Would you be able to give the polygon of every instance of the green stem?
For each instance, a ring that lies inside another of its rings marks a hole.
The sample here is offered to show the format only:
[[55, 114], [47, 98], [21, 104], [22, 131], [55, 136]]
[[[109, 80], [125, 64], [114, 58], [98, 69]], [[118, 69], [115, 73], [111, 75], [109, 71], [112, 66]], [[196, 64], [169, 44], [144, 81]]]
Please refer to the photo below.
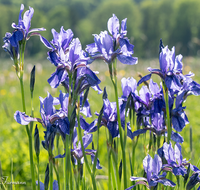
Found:
[[170, 117], [169, 104], [169, 100], [168, 89], [163, 81], [163, 90], [165, 97], [166, 108], [167, 122], [167, 143], [169, 144], [170, 142], [172, 130], [171, 125]]
[[116, 61], [113, 62], [114, 74], [114, 80], [112, 76], [111, 75], [111, 80], [113, 84], [115, 93], [115, 97], [117, 110], [117, 115], [119, 130], [120, 137], [120, 141], [122, 153], [122, 161], [123, 169], [124, 189], [127, 188], [127, 179], [126, 164], [125, 149], [125, 145], [123, 141], [122, 130], [120, 114], [119, 104], [118, 97], [117, 80], [117, 76]]
[[[84, 157], [84, 162], [90, 175], [92, 180], [93, 188], [95, 190], [97, 190], [95, 178], [91, 170], [86, 156], [85, 151], [83, 144], [82, 136], [81, 134], [80, 119], [80, 107], [78, 107], [78, 113], [77, 117], [78, 123], [78, 134], [80, 138], [82, 152]], [[79, 104], [80, 106], [80, 101]]]
[[[32, 130], [29, 130], [28, 125], [24, 126], [26, 127], [26, 131], [28, 136], [29, 142], [29, 151], [30, 163], [31, 171], [32, 185], [32, 189], [35, 190], [36, 190], [35, 177], [34, 167], [33, 158], [32, 137]], [[23, 75], [21, 75], [19, 79], [20, 81], [21, 94], [22, 102], [23, 112], [26, 112], [25, 100], [24, 89], [23, 79]]]
[[[117, 189], [116, 184], [116, 182], [114, 170], [112, 159], [112, 157], [110, 157], [110, 159], [111, 163], [110, 161], [111, 169], [111, 173], [112, 177], [113, 189]], [[119, 170], [115, 171], [118, 172], [118, 171]]]
[[55, 165], [55, 162], [53, 162], [53, 167], [56, 174], [57, 179], [58, 183], [58, 189], [60, 190], [60, 180], [58, 171]]
[[[109, 182], [108, 186], [109, 184], [108, 189], [112, 189], [111, 182], [112, 181], [111, 178], [111, 150], [110, 152], [109, 147], [107, 147], [108, 151], [108, 181], [109, 179], [108, 183]], [[108, 146], [109, 146], [109, 145], [108, 144]]]
[[[114, 187], [119, 190], [120, 188], [121, 190], [121, 185], [119, 177], [119, 173], [118, 170], [119, 170], [117, 161], [116, 156], [113, 151], [112, 153], [112, 158], [114, 162], [114, 167], [113, 166], [113, 162], [111, 160], [111, 168], [112, 166], [113, 168], [113, 172], [114, 170], [114, 168], [115, 167], [116, 180], [113, 180], [115, 184], [117, 184], [117, 187]], [[116, 182], [117, 179], [117, 183]]]
[[[71, 161], [70, 156], [71, 158], [70, 146], [71, 142], [70, 144], [70, 135], [67, 135], [66, 133], [65, 139], [65, 143], [64, 143], [65, 148], [65, 152], [64, 167], [64, 189], [67, 190], [69, 189], [70, 178], [71, 170]], [[67, 73], [69, 74], [69, 94], [68, 111], [68, 118], [70, 121], [70, 117], [72, 112], [71, 100], [72, 102], [71, 91], [72, 77], [71, 73]]]
[[39, 171], [39, 156], [37, 156], [37, 162], [38, 174], [38, 190], [40, 190], [40, 184]]
[[68, 183], [69, 185], [69, 176], [70, 172], [68, 167], [69, 159], [69, 152], [70, 154], [69, 147], [69, 140], [70, 142], [69, 138], [70, 139], [69, 135], [66, 135], [65, 142], [65, 148], [66, 154], [65, 152], [66, 156], [65, 154], [64, 169], [64, 177], [65, 175], [64, 186], [65, 188], [63, 189], [67, 190], [69, 188]]
[[[25, 98], [24, 87], [23, 81], [24, 65], [24, 55], [26, 43], [26, 41], [22, 41], [21, 45], [20, 46], [20, 64], [18, 69], [17, 74], [18, 77], [20, 82], [21, 94], [22, 102], [23, 112], [26, 112]], [[36, 190], [35, 178], [34, 165], [33, 160], [33, 156], [32, 139], [32, 129], [29, 130], [28, 125], [26, 125], [26, 131], [28, 136], [29, 142], [29, 149], [30, 163], [31, 171], [32, 185], [32, 189], [35, 190]]]
[[49, 167], [50, 173], [50, 190], [53, 190], [53, 163], [51, 155], [52, 156], [51, 154], [49, 161], [50, 163], [50, 169]]
[[50, 137], [49, 150], [48, 149], [49, 157], [49, 171], [50, 185], [50, 190], [53, 190], [53, 159], [52, 148], [51, 144], [52, 140], [52, 136]]

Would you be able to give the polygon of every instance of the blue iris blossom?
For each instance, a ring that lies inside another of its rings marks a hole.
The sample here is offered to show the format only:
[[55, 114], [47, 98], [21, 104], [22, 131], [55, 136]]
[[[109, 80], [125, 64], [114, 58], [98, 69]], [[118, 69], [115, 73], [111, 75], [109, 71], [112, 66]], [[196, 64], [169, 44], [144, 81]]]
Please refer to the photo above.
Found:
[[154, 157], [154, 159], [149, 155], [146, 156], [143, 161], [143, 166], [146, 174], [146, 178], [144, 177], [134, 177], [134, 176], [129, 179], [132, 181], [137, 181], [134, 185], [126, 189], [127, 190], [133, 189], [136, 185], [142, 184], [146, 186], [149, 189], [153, 188], [151, 187], [156, 187], [158, 184], [159, 183], [163, 184], [165, 186], [169, 186], [174, 187], [176, 184], [168, 179], [166, 179], [166, 172], [163, 172], [161, 175], [162, 169], [162, 161], [160, 157], [156, 154]]
[[[106, 98], [107, 99], [103, 99], [103, 113], [101, 122], [100, 126], [104, 126], [107, 127], [113, 139], [114, 138], [119, 136], [119, 129], [117, 117], [117, 113], [116, 102], [111, 102]], [[129, 121], [128, 124], [127, 122], [125, 127], [125, 123], [125, 108], [123, 103], [123, 99], [119, 98], [120, 112], [120, 113], [122, 128], [125, 129], [126, 126], [127, 127], [127, 136], [133, 139], [130, 125]], [[97, 130], [97, 126], [92, 127], [86, 132], [93, 132]], [[100, 114], [96, 113], [97, 116], [100, 116], [98, 115]]]
[[183, 176], [188, 173], [187, 172], [186, 166], [187, 168], [189, 164], [190, 165], [190, 169], [195, 172], [200, 172], [200, 170], [195, 166], [191, 164], [185, 159], [183, 159], [181, 151], [181, 145], [178, 143], [175, 144], [175, 148], [173, 149], [171, 142], [168, 144], [167, 145], [166, 141], [160, 149], [158, 149], [158, 153], [161, 158], [166, 160], [167, 164], [165, 164], [164, 163], [163, 168], [171, 168], [172, 173], [176, 176], [178, 175], [182, 175]]
[[4, 36], [3, 40], [5, 44], [2, 47], [3, 49], [9, 53], [12, 60], [17, 63], [17, 62], [19, 58], [20, 49], [19, 47], [19, 43], [23, 38], [23, 33], [21, 31], [17, 30], [15, 31], [11, 34], [12, 33], [6, 33], [5, 38]]
[[140, 80], [138, 83], [138, 85], [145, 81], [149, 80], [150, 79], [152, 74], [156, 74], [160, 76], [161, 78], [165, 83], [169, 91], [176, 92], [180, 91], [182, 86], [182, 80], [184, 79], [184, 75], [182, 73], [182, 65], [183, 67], [182, 60], [182, 55], [179, 55], [175, 57], [175, 47], [173, 47], [171, 51], [167, 48], [169, 47], [167, 46], [163, 48], [159, 56], [160, 69], [153, 69], [149, 67], [148, 69], [151, 74], [147, 75], [140, 79]]
[[31, 36], [36, 35], [40, 36], [41, 39], [41, 34], [37, 33], [40, 31], [44, 31], [47, 29], [41, 28], [35, 28], [30, 30], [32, 15], [33, 17], [34, 9], [31, 7], [29, 7], [29, 11], [28, 9], [24, 14], [22, 19], [22, 13], [24, 10], [24, 6], [25, 5], [21, 4], [18, 22], [18, 25], [14, 23], [12, 23], [12, 28], [13, 26], [14, 30], [12, 34], [7, 32], [4, 37], [3, 40], [5, 44], [2, 46], [4, 50], [8, 52], [13, 60], [15, 61], [15, 65], [19, 57], [19, 53], [20, 49], [19, 46], [31, 37]]
[[[39, 118], [34, 118], [29, 116], [22, 112], [18, 111], [15, 112], [14, 117], [17, 122], [22, 125], [27, 125], [32, 121], [40, 122], [46, 130], [45, 132], [44, 130], [45, 136], [45, 141], [42, 142], [43, 146], [47, 149], [48, 149], [51, 139], [51, 145], [53, 149], [53, 144], [54, 138], [57, 133], [61, 135], [62, 139], [64, 140], [67, 133], [69, 135], [71, 129], [70, 124], [68, 118], [68, 107], [69, 95], [61, 92], [60, 90], [60, 94], [58, 98], [56, 98], [52, 97], [48, 92], [48, 96], [45, 98], [40, 97], [40, 109], [41, 119]], [[82, 107], [81, 112], [87, 116], [87, 117], [91, 117], [91, 113], [88, 101], [86, 100], [84, 106], [80, 105]], [[88, 128], [88, 124], [91, 128], [92, 127], [92, 123], [90, 125], [86, 122], [83, 121], [85, 121], [81, 115], [80, 119], [82, 123], [84, 123], [83, 128]], [[56, 109], [54, 105], [60, 105], [60, 109]]]
[[74, 90], [79, 94], [88, 87], [92, 87], [100, 93], [101, 91], [98, 85], [101, 82], [93, 71], [89, 68], [88, 63], [90, 62], [90, 58], [87, 55], [83, 50], [79, 39], [77, 38], [73, 39], [73, 32], [69, 29], [65, 31], [62, 26], [59, 33], [54, 30], [56, 29], [52, 29], [53, 39], [50, 44], [45, 38], [42, 37], [41, 40], [45, 46], [51, 50], [48, 53], [48, 59], [56, 66], [56, 70], [51, 76], [48, 81], [52, 88], [57, 88], [61, 83], [69, 93], [70, 86], [70, 77], [75, 80], [75, 85]]
[[[150, 83], [146, 86], [142, 86], [138, 94], [136, 80], [132, 78], [127, 79], [123, 78], [121, 82], [122, 82], [122, 88], [123, 96], [122, 94], [123, 104], [127, 105], [126, 104], [128, 99], [131, 97], [132, 101], [132, 105], [129, 105], [129, 109], [133, 109], [137, 116], [137, 125], [139, 129], [132, 133], [132, 138], [139, 135], [150, 131], [159, 136], [166, 133], [166, 129], [165, 116], [164, 118], [166, 108], [165, 107], [164, 95], [163, 94], [162, 86], [160, 83], [160, 87], [150, 78]], [[178, 131], [184, 127], [188, 122], [187, 117], [183, 111], [184, 107], [180, 106], [172, 110], [174, 99], [169, 95], [169, 102], [171, 110], [171, 115], [173, 127]], [[184, 139], [180, 135], [172, 131], [171, 137], [175, 142], [182, 143]], [[140, 126], [144, 127], [140, 129]]]
[[[73, 149], [71, 149], [71, 153], [74, 159], [74, 162], [77, 166], [78, 160], [81, 162], [82, 165], [84, 163], [84, 159], [80, 141], [78, 141], [78, 137], [76, 127], [74, 129], [72, 142], [73, 144]], [[87, 149], [87, 148], [92, 141], [93, 135], [91, 134], [84, 134], [83, 138], [82, 136], [83, 144], [86, 155], [90, 155], [91, 157], [92, 163], [94, 163], [95, 156], [96, 150], [91, 149]], [[100, 163], [99, 159], [97, 159], [97, 163], [96, 168], [98, 169], [102, 169], [101, 165], [100, 167]], [[62, 155], [58, 155], [54, 158], [63, 158], [65, 157], [65, 153]]]
[[[120, 33], [119, 30], [120, 26], [118, 18], [113, 14], [113, 15], [108, 21], [107, 25], [108, 27], [108, 31], [103, 31], [98, 35], [94, 33], [94, 43], [87, 45], [86, 50], [91, 56], [93, 60], [97, 59], [101, 59], [105, 61], [105, 62], [109, 64], [114, 61], [116, 57], [121, 63], [126, 64], [132, 65], [137, 64], [138, 60], [138, 58], [134, 57], [132, 57], [133, 52], [134, 53], [133, 49], [134, 47], [125, 36], [127, 34], [126, 25], [126, 21], [127, 19], [122, 20], [121, 25], [121, 29]], [[108, 32], [109, 31], [111, 35], [110, 36]]]
[[182, 72], [183, 68], [182, 58], [183, 58], [182, 54], [175, 56], [175, 47], [173, 47], [171, 51], [168, 48], [168, 46], [164, 47], [165, 46], [160, 46], [160, 52], [159, 57], [160, 69], [153, 69], [149, 67], [148, 70], [151, 73], [143, 77], [138, 81], [138, 85], [150, 79], [152, 74], [155, 74], [160, 76], [160, 77], [164, 82], [171, 94], [173, 96], [178, 94], [179, 98], [179, 101], [184, 101], [188, 95], [194, 94], [195, 95], [199, 95], [200, 93], [200, 85], [191, 79], [191, 77], [195, 75], [194, 74], [190, 72], [189, 74], [185, 75], [184, 76]]
[[28, 40], [31, 37], [29, 36], [35, 35], [39, 35], [39, 36], [41, 35], [35, 32], [41, 31], [45, 31], [47, 29], [41, 28], [35, 28], [30, 30], [31, 22], [32, 17], [34, 13], [34, 9], [31, 7], [29, 7], [29, 11], [28, 9], [24, 14], [22, 19], [22, 13], [24, 10], [24, 6], [25, 5], [21, 4], [19, 16], [18, 23], [18, 25], [14, 23], [12, 23], [12, 27], [17, 30], [21, 31], [23, 33], [24, 39]]
[[[53, 182], [53, 190], [59, 190], [58, 182], [55, 180]], [[45, 186], [44, 183], [40, 182], [39, 181], [40, 185], [40, 190], [45, 190]], [[37, 186], [38, 185], [38, 181], [36, 181]]]

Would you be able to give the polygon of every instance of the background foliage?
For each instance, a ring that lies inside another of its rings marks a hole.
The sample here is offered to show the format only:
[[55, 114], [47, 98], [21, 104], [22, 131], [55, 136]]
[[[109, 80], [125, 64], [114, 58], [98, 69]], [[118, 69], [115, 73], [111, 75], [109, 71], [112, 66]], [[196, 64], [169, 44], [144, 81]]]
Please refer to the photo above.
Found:
[[[135, 46], [135, 56], [141, 56], [146, 58], [153, 57], [157, 57], [159, 39], [162, 38], [164, 42], [170, 46], [176, 46], [176, 52], [185, 55], [183, 56], [200, 55], [200, 23], [198, 19], [200, 16], [200, 0], [194, 0], [140, 0], [74, 0], [40, 0], [26, 0], [26, 2], [23, 0], [0, 0], [0, 36], [4, 36], [7, 31], [12, 31], [11, 26], [10, 26], [13, 21], [17, 23], [19, 10], [21, 2], [25, 4], [27, 10], [29, 5], [34, 8], [35, 12], [32, 21], [32, 27], [43, 27], [47, 29], [47, 31], [41, 34], [49, 40], [52, 39], [51, 29], [55, 28], [58, 32], [63, 25], [65, 30], [71, 28], [75, 34], [76, 37], [79, 37], [84, 49], [86, 44], [93, 42], [92, 34], [99, 34], [101, 30], [107, 30], [107, 20], [115, 13], [119, 19], [127, 18], [128, 36], [131, 41]], [[41, 56], [41, 52], [45, 49], [36, 36], [35, 40], [28, 44], [27, 55], [32, 56]], [[6, 56], [2, 49], [0, 51], [0, 57], [4, 57]]]

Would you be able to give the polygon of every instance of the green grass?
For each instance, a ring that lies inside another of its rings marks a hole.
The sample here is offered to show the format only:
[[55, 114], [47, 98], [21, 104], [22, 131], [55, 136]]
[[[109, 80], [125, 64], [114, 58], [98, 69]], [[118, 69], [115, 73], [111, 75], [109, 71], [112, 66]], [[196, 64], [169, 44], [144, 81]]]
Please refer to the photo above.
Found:
[[[20, 88], [19, 82], [14, 69], [12, 66], [12, 60], [1, 60], [0, 65], [0, 145], [0, 158], [3, 176], [8, 176], [8, 181], [11, 181], [11, 161], [13, 161], [13, 181], [27, 182], [25, 183], [27, 184], [14, 187], [17, 189], [31, 189], [31, 178], [29, 170], [28, 138], [25, 130], [25, 126], [21, 126], [15, 122], [13, 116], [16, 110], [22, 111]], [[58, 89], [51, 89], [50, 85], [46, 81], [54, 71], [55, 67], [47, 60], [42, 60], [27, 59], [25, 62], [25, 73], [24, 77], [25, 83], [25, 92], [27, 109], [27, 113], [29, 116], [31, 112], [30, 107], [29, 74], [34, 64], [36, 65], [36, 79], [34, 95], [34, 103], [35, 117], [40, 117], [40, 107], [39, 96], [43, 97], [47, 97], [47, 91], [55, 97], [59, 95], [59, 91], [62, 87]], [[181, 134], [183, 135], [185, 141], [182, 148], [183, 158], [190, 159], [194, 165], [199, 166], [200, 150], [199, 151], [200, 135], [200, 130], [198, 129], [200, 125], [200, 97], [190, 96], [185, 104], [187, 114], [190, 124], [185, 127]], [[118, 87], [119, 97], [122, 94], [120, 81], [122, 77], [134, 77], [138, 82], [139, 78], [138, 73], [142, 75], [148, 74], [147, 67], [158, 68], [159, 66], [158, 59], [154, 59], [150, 60], [141, 60], [138, 64], [133, 66], [118, 64]], [[106, 85], [109, 101], [115, 101], [114, 94], [106, 63], [100, 62], [96, 62], [91, 65], [91, 69], [99, 72], [98, 76], [102, 82], [100, 86], [102, 90]], [[99, 157], [103, 170], [97, 171], [97, 175], [107, 175], [107, 152], [106, 148], [107, 144], [106, 137], [108, 130], [103, 126], [100, 130], [100, 148]], [[148, 135], [141, 135], [138, 144], [136, 154], [137, 161], [135, 165], [136, 172], [135, 175], [142, 176], [142, 161], [147, 153]], [[183, 58], [184, 68], [183, 74], [187, 74], [191, 70], [195, 75], [194, 80], [200, 83], [200, 71], [199, 58], [190, 58]], [[91, 89], [89, 96], [89, 100], [91, 107], [93, 118], [86, 121], [91, 122], [94, 117], [95, 119], [95, 111], [99, 112], [102, 105], [102, 95]], [[41, 145], [40, 165], [41, 181], [44, 181], [44, 176], [46, 164], [48, 160], [48, 155]], [[99, 179], [98, 181], [99, 186], [103, 186], [102, 189], [106, 189], [107, 185], [107, 180], [103, 179]], [[40, 141], [42, 141], [44, 135], [42, 126], [38, 124], [40, 135]], [[191, 153], [190, 146], [190, 126], [192, 126], [192, 138], [193, 148]], [[129, 147], [127, 152], [129, 152], [132, 145], [132, 142], [128, 139], [127, 145]], [[96, 144], [95, 140], [96, 134], [94, 134], [94, 143], [96, 149]], [[158, 82], [159, 82], [158, 76], [153, 78]], [[130, 170], [127, 176], [130, 177]]]

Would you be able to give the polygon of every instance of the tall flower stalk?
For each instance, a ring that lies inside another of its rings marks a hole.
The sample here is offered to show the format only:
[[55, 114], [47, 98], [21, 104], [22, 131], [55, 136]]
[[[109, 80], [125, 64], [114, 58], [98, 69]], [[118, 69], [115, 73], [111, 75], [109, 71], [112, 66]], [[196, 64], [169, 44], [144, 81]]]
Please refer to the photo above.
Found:
[[[122, 152], [122, 160], [123, 170], [124, 188], [127, 188], [127, 178], [126, 163], [125, 146], [126, 146], [125, 142], [125, 138], [123, 139], [122, 127], [121, 122], [120, 111], [118, 98], [118, 94], [117, 79], [117, 68], [116, 64], [117, 60], [116, 59], [113, 63], [113, 72], [111, 76], [110, 76], [111, 78], [112, 83], [114, 88], [115, 96], [116, 105], [117, 109], [117, 116], [119, 129], [120, 141], [121, 148]], [[110, 73], [112, 72], [110, 68]], [[112, 75], [114, 75], [114, 77], [113, 79]], [[126, 130], [126, 127], [125, 128]]]
[[130, 65], [137, 64], [137, 58], [133, 57], [132, 58], [133, 50], [134, 45], [130, 44], [128, 38], [124, 36], [127, 34], [126, 25], [126, 21], [127, 19], [122, 20], [121, 25], [121, 31], [119, 31], [120, 26], [118, 18], [113, 14], [113, 16], [109, 19], [107, 24], [108, 28], [109, 31], [111, 35], [109, 35], [107, 31], [102, 31], [99, 35], [95, 34], [94, 39], [95, 43], [91, 44], [88, 45], [86, 49], [91, 55], [93, 59], [103, 59], [108, 65], [111, 80], [114, 88], [116, 104], [117, 114], [118, 126], [119, 128], [120, 142], [122, 153], [123, 177], [124, 175], [124, 187], [126, 188], [127, 186], [126, 167], [125, 146], [123, 137], [121, 121], [119, 104], [118, 100], [117, 81], [117, 70], [116, 66], [117, 62], [117, 59], [124, 64], [128, 64]]
[[[12, 27], [15, 29], [12, 34], [7, 32], [4, 38], [4, 43], [5, 43], [3, 47], [10, 55], [14, 62], [14, 66], [16, 71], [17, 76], [19, 79], [21, 91], [21, 95], [23, 112], [26, 112], [25, 96], [24, 89], [23, 75], [24, 73], [24, 56], [26, 44], [26, 42], [30, 37], [34, 35], [39, 35], [40, 37], [40, 34], [34, 32], [40, 31], [44, 31], [46, 29], [42, 28], [39, 28], [30, 30], [31, 20], [32, 17], [34, 12], [33, 8], [29, 7], [29, 10], [24, 13], [23, 20], [22, 17], [22, 13], [24, 9], [24, 5], [22, 3], [20, 10], [18, 22], [18, 25], [14, 23], [13, 22]], [[37, 189], [36, 188], [35, 183], [35, 176], [33, 158], [32, 134], [33, 124], [30, 124], [30, 129], [27, 124], [26, 127], [26, 131], [28, 136], [29, 142], [29, 154], [31, 171], [32, 185], [33, 190]], [[33, 95], [31, 91], [31, 100]], [[33, 115], [33, 111], [31, 114]]]

